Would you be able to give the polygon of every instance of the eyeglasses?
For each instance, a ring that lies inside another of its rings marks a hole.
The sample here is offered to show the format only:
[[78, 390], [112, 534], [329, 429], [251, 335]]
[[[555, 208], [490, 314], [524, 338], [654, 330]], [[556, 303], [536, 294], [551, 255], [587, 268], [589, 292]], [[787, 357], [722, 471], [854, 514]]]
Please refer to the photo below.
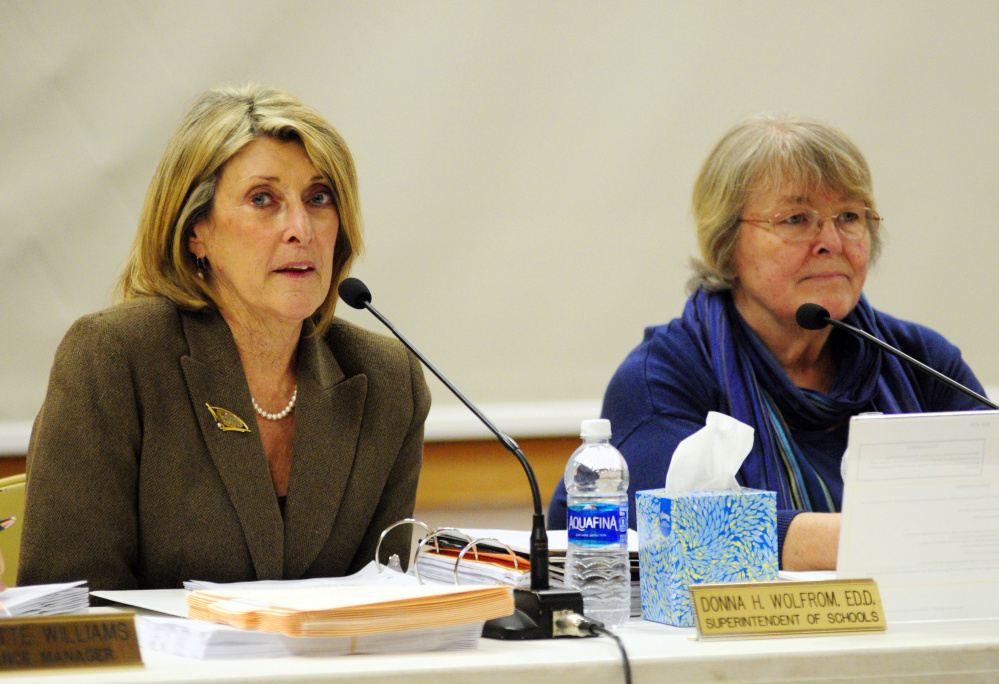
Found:
[[827, 221], [832, 220], [836, 228], [844, 239], [854, 241], [862, 239], [868, 232], [874, 232], [879, 228], [882, 217], [868, 207], [867, 206], [846, 207], [835, 214], [823, 216], [813, 209], [801, 208], [782, 211], [770, 219], [739, 218], [740, 223], [759, 223], [763, 228], [769, 230], [783, 240], [789, 242], [807, 241], [816, 238]]

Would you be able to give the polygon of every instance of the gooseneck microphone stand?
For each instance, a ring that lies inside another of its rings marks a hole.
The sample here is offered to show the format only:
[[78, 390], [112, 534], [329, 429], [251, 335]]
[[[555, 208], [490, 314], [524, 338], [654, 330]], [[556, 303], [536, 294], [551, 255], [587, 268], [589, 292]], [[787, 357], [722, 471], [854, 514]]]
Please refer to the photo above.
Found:
[[515, 441], [496, 427], [453, 383], [381, 313], [371, 303], [371, 293], [363, 282], [355, 278], [347, 278], [339, 285], [338, 294], [342, 300], [354, 309], [367, 309], [380, 321], [492, 432], [504, 447], [518, 459], [526, 474], [531, 488], [534, 509], [530, 544], [531, 590], [515, 589], [514, 594], [517, 611], [513, 615], [488, 621], [483, 630], [483, 636], [491, 638], [523, 640], [575, 635], [560, 628], [560, 619], [573, 613], [583, 614], [582, 595], [577, 591], [551, 589], [549, 582], [549, 558], [548, 541], [538, 484], [532, 467]]
[[796, 322], [802, 328], [809, 330], [820, 330], [830, 325], [851, 333], [872, 343], [915, 368], [931, 376], [991, 409], [999, 409], [999, 405], [949, 377], [914, 358], [865, 331], [831, 317], [827, 309], [818, 304], [812, 303], [807, 303], [801, 305], [796, 311]]

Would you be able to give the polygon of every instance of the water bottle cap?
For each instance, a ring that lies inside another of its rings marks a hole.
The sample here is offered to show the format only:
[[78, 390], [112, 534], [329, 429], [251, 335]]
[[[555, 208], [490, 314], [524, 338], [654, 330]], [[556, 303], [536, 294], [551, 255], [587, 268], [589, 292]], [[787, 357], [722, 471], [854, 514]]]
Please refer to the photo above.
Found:
[[582, 421], [580, 435], [582, 439], [593, 438], [599, 438], [610, 439], [612, 433], [610, 420], [604, 419], [590, 419]]

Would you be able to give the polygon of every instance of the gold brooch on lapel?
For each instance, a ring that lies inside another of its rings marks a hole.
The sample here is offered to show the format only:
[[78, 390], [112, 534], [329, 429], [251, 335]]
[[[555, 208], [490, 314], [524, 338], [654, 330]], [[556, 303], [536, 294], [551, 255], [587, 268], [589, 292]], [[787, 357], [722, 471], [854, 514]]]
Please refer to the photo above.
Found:
[[217, 426], [220, 430], [225, 431], [250, 432], [249, 427], [240, 417], [228, 410], [220, 407], [214, 407], [206, 403], [207, 407], [215, 420]]

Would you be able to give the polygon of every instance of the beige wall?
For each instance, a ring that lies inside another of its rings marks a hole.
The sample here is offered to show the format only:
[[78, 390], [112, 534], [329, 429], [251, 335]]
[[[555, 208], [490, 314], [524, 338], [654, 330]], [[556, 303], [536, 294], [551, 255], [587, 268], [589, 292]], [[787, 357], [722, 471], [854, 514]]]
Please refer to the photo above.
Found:
[[[355, 273], [367, 280], [379, 305], [476, 400], [489, 404], [599, 399], [610, 375], [647, 326], [678, 315], [693, 244], [688, 209], [689, 188], [700, 161], [730, 124], [753, 111], [781, 109], [823, 117], [851, 134], [869, 157], [889, 237], [884, 257], [866, 287], [874, 306], [939, 329], [962, 348], [984, 384], [999, 384], [999, 359], [992, 352], [999, 235], [992, 228], [999, 195], [999, 50], [999, 3], [989, 2], [551, 2], [271, 2], [0, 0], [0, 421], [30, 421], [41, 402], [54, 348], [73, 318], [105, 306], [128, 249], [145, 187], [169, 133], [196, 92], [220, 82], [256, 80], [287, 88], [325, 113], [346, 137], [358, 162], [370, 251]], [[438, 405], [454, 402], [435, 386]]]

